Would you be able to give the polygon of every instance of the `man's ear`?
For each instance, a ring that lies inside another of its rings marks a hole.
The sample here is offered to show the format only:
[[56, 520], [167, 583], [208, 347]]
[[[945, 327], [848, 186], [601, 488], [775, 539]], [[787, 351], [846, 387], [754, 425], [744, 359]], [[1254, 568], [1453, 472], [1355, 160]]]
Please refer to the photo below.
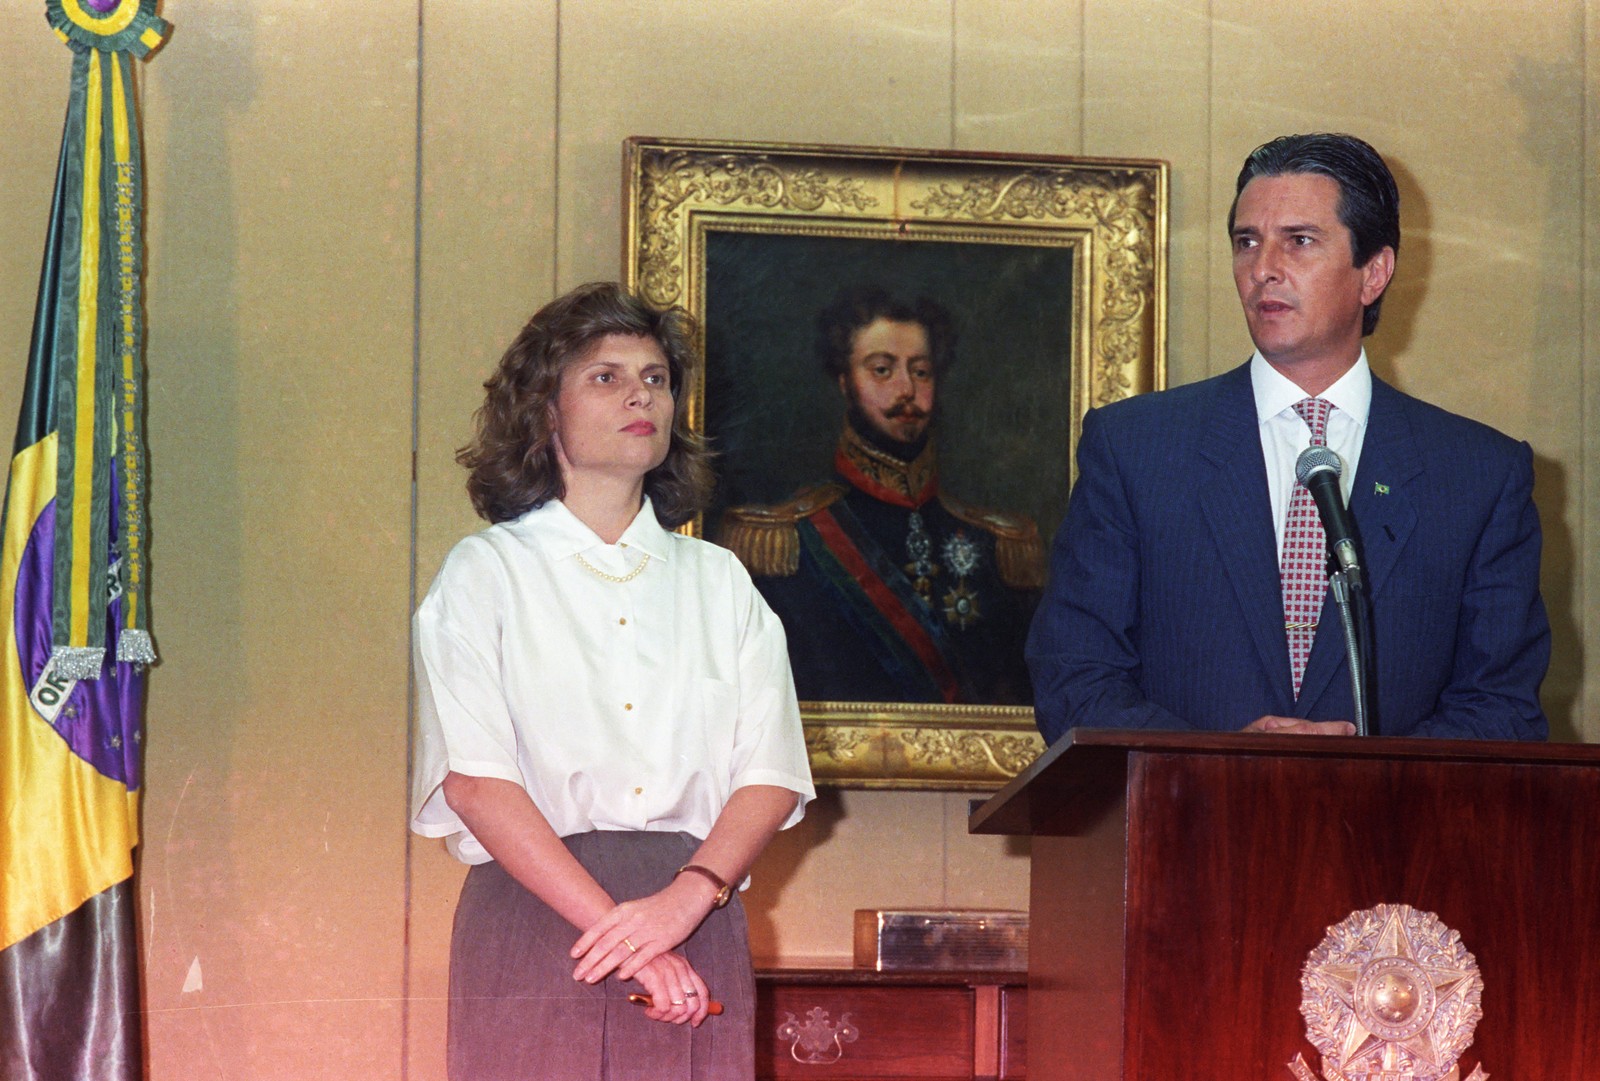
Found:
[[847, 379], [846, 374], [840, 374], [837, 378], [837, 384], [841, 394], [848, 399], [849, 395]]
[[1385, 246], [1370, 259], [1362, 269], [1364, 276], [1361, 299], [1363, 305], [1369, 305], [1381, 296], [1392, 278], [1395, 266], [1395, 253], [1393, 247]]

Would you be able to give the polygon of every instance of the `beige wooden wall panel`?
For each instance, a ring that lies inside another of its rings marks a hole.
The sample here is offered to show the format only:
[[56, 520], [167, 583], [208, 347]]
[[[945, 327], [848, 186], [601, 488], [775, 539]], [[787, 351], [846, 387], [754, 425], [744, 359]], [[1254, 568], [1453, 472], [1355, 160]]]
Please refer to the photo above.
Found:
[[743, 896], [750, 924], [752, 947], [759, 962], [781, 959], [849, 958], [851, 946], [851, 922], [856, 908], [937, 906], [942, 901], [946, 828], [938, 794], [833, 791], [822, 790], [801, 824], [779, 835], [754, 867], [750, 889]]
[[[484, 381], [530, 314], [554, 295], [557, 116], [557, 6], [554, 0], [518, 6], [509, 33], [507, 8], [459, 0], [427, 3], [422, 17], [420, 338], [417, 409], [416, 597], [420, 601], [445, 554], [458, 539], [487, 525], [473, 513], [453, 452], [469, 440]], [[448, 855], [441, 842], [407, 836], [408, 950], [406, 1050], [409, 1079], [443, 1079], [450, 930], [464, 867]], [[404, 830], [404, 807], [393, 824]], [[407, 634], [404, 621], [394, 631]]]
[[950, 147], [985, 152], [1051, 154], [1084, 154], [1083, 97], [1085, 70], [1082, 0], [1016, 0], [1004, 4], [970, 0], [952, 4], [954, 15], [951, 109], [953, 117]]
[[862, 2], [753, 0], [738, 4], [708, 4], [690, 0], [610, 0], [601, 4], [564, 6], [562, 27], [560, 185], [558, 285], [562, 290], [591, 279], [616, 277], [620, 270], [620, 160], [622, 140], [629, 135], [904, 146], [943, 146], [950, 137], [950, 7], [945, 3], [866, 0]]
[[0, 68], [0, 104], [6, 117], [6, 136], [0, 139], [0, 213], [6, 223], [6, 243], [0, 245], [0, 437], [8, 462], [25, 372], [45, 236], [69, 88], [71, 53], [39, 18], [37, 26], [10, 27], [6, 61]]
[[1152, 157], [1170, 161], [1167, 385], [1192, 382], [1210, 373], [1209, 251], [1224, 228], [1211, 214], [1211, 189], [1217, 181], [1209, 173], [1211, 146], [1209, 89], [1211, 28], [1206, 0], [1127, 0], [1113, 4], [1090, 4], [1085, 16], [1084, 154], [1111, 156]]
[[436, 0], [424, 8], [422, 63], [421, 345], [418, 396], [418, 591], [425, 591], [442, 558], [457, 539], [486, 525], [474, 514], [464, 490], [465, 473], [454, 461], [454, 452], [472, 437], [472, 415], [482, 401], [482, 384], [529, 316], [553, 296], [556, 203], [557, 4], [552, 0], [520, 5], [509, 33], [505, 8], [462, 0]]
[[269, 0], [223, 5], [172, 1], [162, 11], [177, 27], [170, 46], [146, 67], [153, 614], [163, 662], [150, 681], [145, 832], [140, 884], [151, 1081], [215, 1077], [351, 1078], [399, 1073], [404, 919], [403, 850], [405, 647], [409, 539], [415, 18], [377, 19], [363, 9]]

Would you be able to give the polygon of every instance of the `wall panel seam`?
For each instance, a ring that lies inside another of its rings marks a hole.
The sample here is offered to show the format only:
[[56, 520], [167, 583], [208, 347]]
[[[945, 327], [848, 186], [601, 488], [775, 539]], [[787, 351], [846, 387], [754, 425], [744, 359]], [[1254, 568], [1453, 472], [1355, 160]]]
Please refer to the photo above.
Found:
[[552, 94], [551, 185], [551, 286], [553, 294], [561, 292], [561, 191], [562, 127], [563, 104], [562, 99], [562, 69], [563, 63], [562, 42], [563, 13], [561, 0], [555, 0], [554, 6]]
[[[1204, 214], [1208, 217], [1214, 204], [1215, 168], [1215, 118], [1214, 109], [1216, 69], [1214, 0], [1207, 0], [1205, 9], [1206, 21], [1206, 62], [1205, 129], [1206, 195]], [[1206, 279], [1204, 293], [1205, 303], [1199, 305], [1204, 321], [1202, 332], [1208, 372], [1212, 370], [1214, 346], [1212, 311], [1209, 294], [1213, 272], [1212, 248], [1215, 242], [1214, 234], [1207, 221], [1204, 236]], [[1170, 365], [1172, 342], [1168, 340], [1168, 361]], [[1172, 231], [1168, 228], [1169, 245]], [[1171, 292], [1169, 285], [1169, 304]], [[1169, 277], [1171, 264], [1169, 259]]]
[[402, 802], [406, 815], [402, 889], [403, 915], [401, 954], [400, 1081], [408, 1081], [411, 1053], [412, 941], [414, 850], [417, 837], [409, 830], [409, 782], [414, 752], [415, 677], [410, 663], [412, 630], [409, 615], [417, 606], [419, 543], [419, 506], [418, 461], [420, 450], [420, 411], [422, 352], [423, 165], [425, 130], [424, 125], [424, 0], [416, 0], [416, 72], [414, 82], [413, 246], [412, 349], [409, 490], [409, 544], [406, 637], [406, 768], [402, 781]]
[[949, 13], [949, 106], [948, 146], [952, 149], [957, 148], [958, 98], [958, 9], [959, 0], [950, 0]]
[[[1579, 246], [1580, 278], [1578, 382], [1581, 403], [1577, 463], [1580, 517], [1577, 527], [1577, 551], [1589, 552], [1590, 523], [1600, 511], [1590, 487], [1590, 461], [1596, 450], [1596, 407], [1587, 363], [1591, 340], [1590, 305], [1596, 301], [1593, 274], [1593, 249], [1600, 240], [1600, 219], [1592, 200], [1592, 136], [1597, 120], [1596, 91], [1592, 83], [1594, 30], [1597, 25], [1596, 0], [1585, 0], [1580, 65], [1583, 93], [1583, 118], [1579, 134], [1579, 196], [1584, 220], [1583, 241]], [[1580, 665], [1580, 686], [1572, 704], [1581, 714], [1574, 726], [1580, 740], [1600, 742], [1600, 720], [1585, 708], [1595, 689], [1590, 679], [1591, 665]], [[1592, 640], [1600, 624], [1589, 598], [1594, 556], [1576, 561], [1576, 588], [1579, 607], [1587, 615], [1579, 631], [1585, 641]]]

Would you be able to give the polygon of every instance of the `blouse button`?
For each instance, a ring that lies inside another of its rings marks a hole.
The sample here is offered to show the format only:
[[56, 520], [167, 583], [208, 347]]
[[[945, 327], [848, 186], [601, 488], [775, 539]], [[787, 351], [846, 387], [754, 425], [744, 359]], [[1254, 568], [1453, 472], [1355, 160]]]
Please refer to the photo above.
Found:
[[637, 787], [633, 790], [635, 795], [641, 795], [643, 790], [642, 787]]
[[632, 703], [624, 703], [624, 711], [632, 711], [633, 707]]
[[619, 618], [619, 625], [626, 625], [627, 621], [625, 617], [623, 618]]

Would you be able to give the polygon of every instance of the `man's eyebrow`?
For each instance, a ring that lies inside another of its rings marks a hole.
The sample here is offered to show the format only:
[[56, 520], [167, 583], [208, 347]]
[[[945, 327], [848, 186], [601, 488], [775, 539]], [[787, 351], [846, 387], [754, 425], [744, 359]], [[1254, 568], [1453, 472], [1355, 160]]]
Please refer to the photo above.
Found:
[[[1314, 223], [1293, 223], [1281, 226], [1274, 231], [1281, 235], [1308, 234], [1326, 235], [1327, 231], [1321, 226]], [[1235, 238], [1243, 236], [1253, 237], [1261, 235], [1261, 230], [1252, 225], [1238, 225], [1232, 231], [1230, 235]]]

